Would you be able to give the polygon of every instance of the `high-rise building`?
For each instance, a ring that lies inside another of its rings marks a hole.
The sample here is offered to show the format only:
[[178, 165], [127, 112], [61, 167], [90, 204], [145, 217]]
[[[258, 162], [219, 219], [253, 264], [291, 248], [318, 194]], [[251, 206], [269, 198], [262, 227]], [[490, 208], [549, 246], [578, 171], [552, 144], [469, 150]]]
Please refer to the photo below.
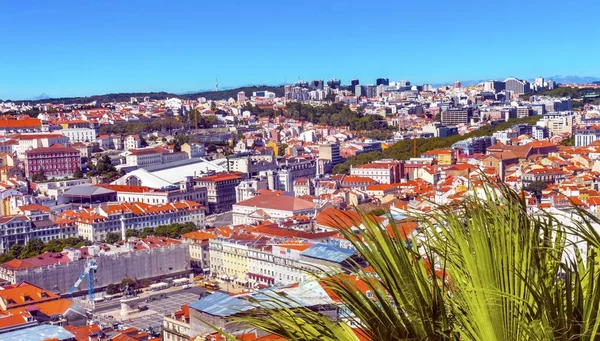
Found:
[[460, 81], [456, 81], [453, 83], [453, 87], [456, 88], [462, 88], [462, 83]]
[[319, 144], [319, 158], [331, 161], [332, 165], [336, 165], [336, 164], [340, 163], [340, 147], [339, 143], [322, 143], [324, 144]]
[[467, 124], [472, 116], [473, 112], [472, 108], [468, 107], [463, 108], [455, 108], [446, 110], [442, 112], [441, 117], [441, 121], [443, 125], [448, 126], [462, 124]]
[[322, 80], [312, 80], [310, 84], [310, 87], [314, 89], [323, 89], [324, 85], [324, 81]]
[[241, 104], [245, 103], [246, 101], [246, 96], [244, 91], [239, 91], [237, 95], [237, 102]]
[[529, 106], [521, 106], [517, 107], [517, 118], [522, 118], [527, 117], [533, 115], [533, 109]]
[[509, 78], [505, 80], [505, 89], [513, 92], [519, 94], [523, 94], [531, 92], [531, 87], [529, 82], [514, 78]]
[[338, 89], [340, 87], [341, 83], [341, 81], [340, 80], [336, 78], [333, 78], [327, 81], [327, 85], [331, 88]]
[[354, 93], [356, 97], [362, 97], [363, 94], [362, 87], [361, 85], [355, 85], [354, 88]]
[[410, 81], [402, 80], [398, 82], [398, 84], [400, 88], [401, 89], [406, 88], [410, 88], [411, 84]]
[[492, 81], [488, 81], [484, 82], [484, 91], [497, 93], [502, 91], [505, 90], [505, 84], [503, 81], [491, 80]]
[[309, 87], [309, 83], [305, 81], [301, 80], [300, 80], [295, 83], [295, 85], [296, 87], [307, 88]]
[[539, 78], [535, 78], [534, 85], [536, 89], [539, 88], [544, 88], [545, 86], [545, 81], [543, 77], [537, 77]]
[[352, 79], [351, 82], [351, 87], [354, 88], [355, 86], [360, 84], [359, 80], [357, 79]]
[[376, 85], [383, 85], [388, 86], [389, 84], [389, 79], [387, 78], [377, 78], [376, 81]]
[[363, 97], [372, 98], [377, 96], [377, 86], [373, 85], [356, 85], [355, 88], [355, 96], [358, 97]]

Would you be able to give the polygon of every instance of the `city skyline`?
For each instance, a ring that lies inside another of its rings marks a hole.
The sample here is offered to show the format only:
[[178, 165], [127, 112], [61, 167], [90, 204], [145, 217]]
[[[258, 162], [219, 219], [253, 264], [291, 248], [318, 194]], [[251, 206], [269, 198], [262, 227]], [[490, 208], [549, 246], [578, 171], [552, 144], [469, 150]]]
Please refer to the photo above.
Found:
[[[434, 4], [385, 2], [371, 7], [359, 2], [308, 2], [296, 7], [269, 1], [257, 6], [242, 6], [228, 1], [206, 4], [183, 2], [172, 4], [151, 1], [122, 3], [109, 1], [104, 3], [71, 2], [59, 7], [45, 2], [29, 9], [18, 3], [0, 3], [0, 31], [6, 32], [0, 41], [5, 51], [0, 57], [0, 99], [30, 99], [45, 93], [53, 97], [64, 97], [123, 92], [166, 91], [176, 93], [213, 89], [216, 77], [222, 86], [231, 88], [247, 84], [273, 84], [292, 83], [296, 80], [339, 78], [345, 83], [354, 78], [373, 79], [384, 76], [392, 80], [406, 79], [414, 83], [449, 83], [455, 80], [490, 79], [512, 76], [527, 79], [539, 76], [560, 75], [600, 76], [600, 61], [590, 57], [600, 52], [600, 47], [586, 43], [584, 36], [573, 35], [571, 31], [586, 32], [585, 36], [594, 36], [600, 29], [593, 25], [593, 14], [600, 4], [590, 1], [558, 10], [548, 2], [534, 1], [525, 4], [511, 1], [492, 10], [476, 6], [473, 1]], [[541, 25], [560, 24], [563, 17], [576, 16], [580, 19], [565, 29], [552, 29], [551, 34], [537, 33], [531, 13]], [[577, 51], [560, 47], [577, 44]], [[386, 16], [382, 13], [398, 13], [398, 17]]]

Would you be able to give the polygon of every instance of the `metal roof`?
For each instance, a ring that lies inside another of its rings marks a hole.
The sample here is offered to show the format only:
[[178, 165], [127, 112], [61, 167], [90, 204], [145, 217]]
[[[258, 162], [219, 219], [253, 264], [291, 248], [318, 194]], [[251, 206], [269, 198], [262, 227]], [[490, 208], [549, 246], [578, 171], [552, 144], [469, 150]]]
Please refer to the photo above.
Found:
[[215, 292], [191, 304], [190, 307], [196, 310], [212, 315], [222, 317], [230, 316], [240, 312], [250, 310], [256, 307], [256, 305], [248, 301], [227, 295], [219, 292]]
[[37, 326], [0, 334], [0, 341], [42, 341], [48, 339], [68, 340], [75, 339], [74, 335], [62, 327], [50, 325], [39, 325]]
[[355, 251], [348, 249], [325, 244], [316, 244], [300, 254], [304, 256], [339, 263], [340, 263], [347, 259], [355, 254]]
[[107, 194], [116, 193], [115, 191], [104, 188], [91, 185], [84, 185], [82, 186], [76, 186], [68, 189], [64, 194], [74, 196], [87, 196]]

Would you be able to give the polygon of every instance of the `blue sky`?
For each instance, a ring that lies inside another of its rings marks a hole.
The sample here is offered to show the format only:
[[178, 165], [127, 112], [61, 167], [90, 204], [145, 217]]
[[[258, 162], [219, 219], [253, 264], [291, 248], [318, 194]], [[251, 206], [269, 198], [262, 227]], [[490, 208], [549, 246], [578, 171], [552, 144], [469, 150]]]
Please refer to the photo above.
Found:
[[53, 97], [78, 96], [116, 92], [164, 91], [183, 92], [214, 88], [215, 77], [222, 88], [250, 84], [278, 84], [298, 80], [340, 78], [344, 84], [354, 77], [366, 85], [382, 75], [394, 80], [406, 79], [416, 83], [433, 83], [515, 76], [523, 78], [554, 75], [600, 76], [600, 29], [596, 17], [600, 7], [600, 1], [509, 0], [497, 1], [356, 1], [352, 0], [258, 1], [142, 1], [130, 0], [26, 1], [0, 0], [0, 99], [26, 99], [45, 93]]

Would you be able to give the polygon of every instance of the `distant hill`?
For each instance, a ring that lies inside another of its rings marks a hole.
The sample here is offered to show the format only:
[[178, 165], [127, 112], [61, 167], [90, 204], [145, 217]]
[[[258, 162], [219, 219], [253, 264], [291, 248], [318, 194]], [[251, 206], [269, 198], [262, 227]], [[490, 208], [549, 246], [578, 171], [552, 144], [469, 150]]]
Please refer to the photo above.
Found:
[[237, 93], [241, 91], [245, 92], [247, 97], [251, 96], [254, 91], [267, 91], [274, 92], [278, 97], [283, 96], [284, 92], [283, 86], [278, 86], [259, 85], [255, 86], [247, 86], [219, 91], [209, 91], [181, 94], [177, 94], [165, 92], [131, 93], [118, 93], [81, 97], [49, 98], [42, 98], [31, 100], [19, 100], [13, 102], [25, 102], [35, 104], [47, 103], [56, 104], [87, 104], [97, 100], [98, 104], [102, 103], [121, 102], [129, 102], [132, 97], [134, 97], [141, 101], [146, 97], [152, 100], [161, 100], [174, 97], [182, 99], [195, 99], [203, 97], [209, 100], [217, 100], [233, 98], [237, 99]]
[[551, 79], [560, 84], [589, 84], [595, 82], [600, 81], [600, 77], [594, 77], [586, 76], [582, 77], [578, 76], [574, 76], [570, 75], [572, 76], [554, 76], [546, 77], [546, 79]]

